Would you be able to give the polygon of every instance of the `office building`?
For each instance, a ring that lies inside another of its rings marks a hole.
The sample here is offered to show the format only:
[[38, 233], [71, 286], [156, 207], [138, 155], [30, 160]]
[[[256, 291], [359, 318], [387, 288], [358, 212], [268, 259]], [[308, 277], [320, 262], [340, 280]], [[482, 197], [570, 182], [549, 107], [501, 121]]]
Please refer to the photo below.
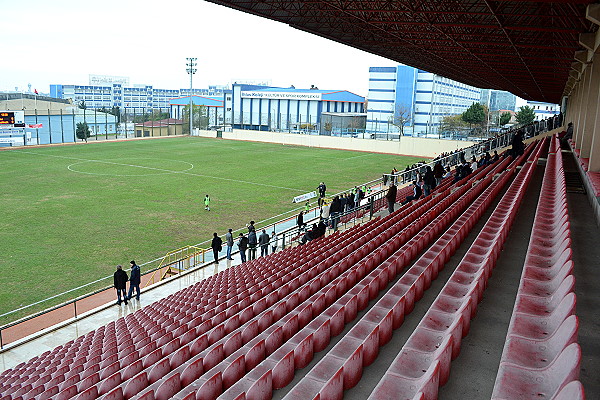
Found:
[[406, 116], [404, 123], [404, 135], [437, 134], [439, 126], [444, 116], [460, 114], [475, 102], [479, 102], [481, 97], [481, 90], [477, 88], [437, 75], [405, 65], [399, 65], [395, 67], [369, 67], [369, 85], [367, 119], [367, 132], [376, 133], [399, 132], [397, 115], [402, 114]]

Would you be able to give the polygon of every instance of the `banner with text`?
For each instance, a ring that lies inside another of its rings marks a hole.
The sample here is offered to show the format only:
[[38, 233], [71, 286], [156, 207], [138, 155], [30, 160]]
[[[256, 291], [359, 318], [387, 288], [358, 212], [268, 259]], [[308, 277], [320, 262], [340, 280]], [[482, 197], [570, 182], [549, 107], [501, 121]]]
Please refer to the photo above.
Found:
[[317, 197], [317, 195], [315, 191], [298, 196], [294, 197], [293, 202], [293, 203], [297, 203], [301, 202]]
[[277, 99], [296, 100], [315, 100], [319, 101], [323, 98], [321, 93], [314, 93], [282, 92], [260, 91], [241, 91], [241, 98]]

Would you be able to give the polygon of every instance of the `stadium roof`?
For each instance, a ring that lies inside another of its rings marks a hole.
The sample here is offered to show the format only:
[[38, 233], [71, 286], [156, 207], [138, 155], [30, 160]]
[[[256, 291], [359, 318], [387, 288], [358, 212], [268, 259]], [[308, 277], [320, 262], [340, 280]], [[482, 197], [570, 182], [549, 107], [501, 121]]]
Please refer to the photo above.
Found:
[[[442, 1], [420, 0], [328, 0], [307, 0], [303, 1], [281, 0], [208, 0], [215, 3], [288, 24], [293, 27], [378, 55], [477, 87], [506, 90], [526, 99], [559, 103], [578, 50], [584, 50], [579, 41], [589, 40], [579, 35], [595, 32], [598, 27], [586, 18], [586, 8], [596, 0], [566, 0], [560, 1], [538, 0], [448, 0]], [[593, 17], [597, 20], [600, 5], [595, 4]]]

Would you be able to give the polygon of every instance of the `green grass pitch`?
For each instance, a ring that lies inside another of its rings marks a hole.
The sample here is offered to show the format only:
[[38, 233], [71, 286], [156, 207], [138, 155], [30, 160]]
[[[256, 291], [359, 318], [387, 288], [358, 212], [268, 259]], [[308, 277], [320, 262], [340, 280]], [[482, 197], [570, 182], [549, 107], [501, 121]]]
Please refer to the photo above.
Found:
[[[140, 264], [161, 256], [171, 250], [208, 240], [214, 231], [223, 236], [227, 228], [238, 229], [251, 220], [259, 221], [294, 208], [292, 197], [314, 190], [321, 180], [325, 182], [330, 194], [376, 178], [395, 167], [401, 169], [419, 159], [410, 157], [215, 139], [185, 137], [154, 140], [144, 140], [36, 148], [14, 149], [0, 152], [0, 175], [2, 214], [0, 221], [0, 288], [0, 314], [112, 274], [116, 264], [128, 265], [129, 260], [134, 259]], [[211, 197], [211, 212], [204, 211], [203, 200], [206, 193]], [[37, 309], [49, 307], [52, 303], [45, 303]]]

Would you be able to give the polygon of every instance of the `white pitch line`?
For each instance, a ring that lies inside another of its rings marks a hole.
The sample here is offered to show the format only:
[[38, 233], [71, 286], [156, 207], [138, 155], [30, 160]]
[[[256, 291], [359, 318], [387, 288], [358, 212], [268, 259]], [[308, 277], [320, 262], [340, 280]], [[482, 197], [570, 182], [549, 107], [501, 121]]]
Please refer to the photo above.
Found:
[[370, 156], [374, 155], [370, 153], [369, 154], [365, 154], [356, 156], [349, 157], [345, 159], [347, 160], [363, 157]]
[[299, 193], [304, 191], [297, 189], [274, 185], [253, 182], [229, 178], [207, 175], [194, 173], [183, 171], [175, 171], [152, 167], [143, 166], [131, 164], [119, 163], [101, 160], [86, 159], [75, 157], [60, 156], [56, 155], [46, 154], [22, 150], [13, 150], [13, 151], [43, 156], [59, 158], [82, 161], [103, 163], [107, 164], [125, 166], [140, 168], [176, 174], [181, 174], [227, 181], [247, 184], [251, 185], [269, 187], [294, 191]]

